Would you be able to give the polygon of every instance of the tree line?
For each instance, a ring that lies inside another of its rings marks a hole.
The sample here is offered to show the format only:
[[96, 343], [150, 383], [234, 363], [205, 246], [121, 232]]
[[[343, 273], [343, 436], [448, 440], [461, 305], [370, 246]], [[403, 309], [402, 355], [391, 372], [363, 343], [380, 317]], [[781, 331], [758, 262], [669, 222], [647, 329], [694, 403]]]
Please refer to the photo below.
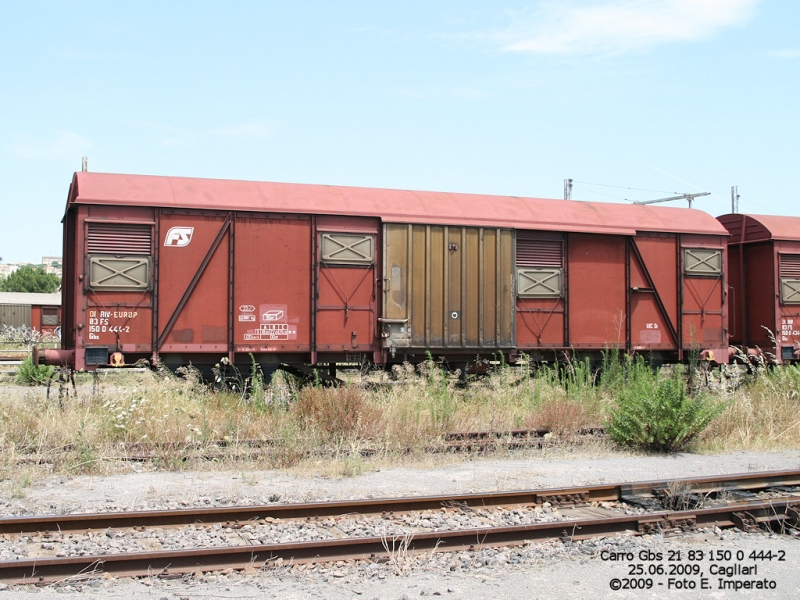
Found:
[[61, 285], [61, 278], [54, 274], [46, 272], [43, 266], [37, 265], [22, 266], [12, 273], [4, 277], [0, 275], [0, 292], [52, 293], [58, 291]]

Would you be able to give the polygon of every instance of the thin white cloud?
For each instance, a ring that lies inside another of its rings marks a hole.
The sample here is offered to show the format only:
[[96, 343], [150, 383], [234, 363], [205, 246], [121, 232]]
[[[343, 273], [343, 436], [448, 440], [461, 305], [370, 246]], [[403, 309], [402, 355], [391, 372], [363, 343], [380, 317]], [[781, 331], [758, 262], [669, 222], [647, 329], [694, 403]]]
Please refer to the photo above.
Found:
[[268, 122], [260, 120], [255, 120], [224, 128], [218, 128], [211, 130], [211, 134], [234, 137], [264, 137], [268, 135], [272, 132], [272, 127]]
[[86, 155], [87, 151], [94, 146], [92, 141], [77, 134], [69, 131], [58, 131], [50, 140], [43, 140], [25, 135], [17, 136], [14, 142], [7, 145], [8, 152], [17, 158], [28, 159], [44, 159], [51, 160], [72, 159]]
[[743, 24], [751, 18], [760, 0], [607, 0], [602, 2], [542, 2], [533, 13], [518, 14], [509, 28], [494, 36], [504, 50], [530, 53], [564, 55], [596, 55], [619, 54], [630, 51], [648, 49], [664, 43], [709, 39], [721, 29]]
[[767, 52], [767, 56], [778, 58], [787, 58], [789, 59], [800, 58], [800, 49], [787, 48], [787, 49], [776, 50]]

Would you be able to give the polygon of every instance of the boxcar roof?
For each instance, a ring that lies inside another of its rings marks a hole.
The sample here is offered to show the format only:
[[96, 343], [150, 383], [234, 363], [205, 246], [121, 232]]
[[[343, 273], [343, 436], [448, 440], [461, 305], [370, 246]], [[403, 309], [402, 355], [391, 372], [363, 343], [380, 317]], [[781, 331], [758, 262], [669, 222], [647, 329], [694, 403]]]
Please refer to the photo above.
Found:
[[669, 232], [727, 235], [725, 228], [715, 219], [702, 211], [677, 208], [470, 194], [318, 185], [78, 172], [74, 176], [67, 204], [90, 204], [169, 207], [176, 208], [376, 217], [385, 222], [440, 224], [633, 235], [636, 231]]
[[57, 306], [61, 306], [61, 292], [53, 293], [35, 293], [13, 292], [0, 292], [0, 304], [6, 305], [10, 304], [17, 305], [30, 305]]
[[731, 233], [730, 243], [742, 242], [749, 242], [775, 240], [800, 241], [800, 217], [767, 215], [726, 214], [717, 218]]

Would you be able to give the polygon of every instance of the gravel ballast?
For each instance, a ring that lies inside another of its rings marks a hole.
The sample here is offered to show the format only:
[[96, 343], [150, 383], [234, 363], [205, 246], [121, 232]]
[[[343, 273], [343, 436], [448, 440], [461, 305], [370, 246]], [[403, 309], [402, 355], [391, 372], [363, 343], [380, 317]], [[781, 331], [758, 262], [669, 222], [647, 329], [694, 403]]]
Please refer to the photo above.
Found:
[[[483, 598], [647, 598], [651, 597], [800, 598], [800, 582], [797, 577], [800, 546], [793, 536], [709, 529], [668, 539], [659, 536], [628, 536], [572, 542], [552, 541], [509, 548], [479, 548], [472, 552], [437, 552], [411, 557], [398, 550], [388, 563], [341, 563], [321, 565], [284, 565], [265, 571], [194, 574], [181, 580], [99, 578], [90, 582], [63, 583], [42, 588], [14, 586], [1, 592], [6, 597], [62, 598], [66, 595], [94, 598], [283, 598], [338, 598], [391, 599], [435, 597], [474, 599]], [[664, 457], [597, 454], [547, 456], [532, 453], [506, 460], [455, 460], [451, 464], [434, 468], [387, 468], [352, 477], [329, 477], [273, 471], [140, 473], [102, 477], [47, 478], [21, 490], [3, 481], [0, 512], [7, 515], [181, 508], [217, 505], [300, 502], [559, 487], [800, 468], [800, 450], [765, 453], [745, 452], [706, 456], [688, 454]], [[66, 540], [31, 539], [5, 541], [5, 548], [24, 543], [26, 552], [53, 554]], [[624, 585], [646, 585], [649, 578], [650, 588], [612, 590], [617, 579]], [[104, 547], [113, 547], [115, 538], [98, 532]], [[170, 538], [170, 547], [179, 548], [182, 540]], [[758, 583], [775, 589], [745, 589]], [[215, 534], [242, 536], [242, 531]], [[88, 549], [95, 542], [81, 538]]]

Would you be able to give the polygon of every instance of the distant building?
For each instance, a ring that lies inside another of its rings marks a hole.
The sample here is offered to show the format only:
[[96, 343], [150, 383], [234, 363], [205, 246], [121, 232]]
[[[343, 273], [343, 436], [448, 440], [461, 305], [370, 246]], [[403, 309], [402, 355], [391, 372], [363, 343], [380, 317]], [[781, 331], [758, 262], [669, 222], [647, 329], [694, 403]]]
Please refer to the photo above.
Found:
[[56, 274], [60, 279], [62, 276], [62, 256], [46, 256], [42, 258], [42, 265], [44, 265], [45, 271], [48, 273]]
[[[60, 279], [62, 276], [62, 257], [58, 256], [44, 256], [41, 261], [41, 265], [47, 273], [56, 274]], [[40, 266], [32, 263], [7, 263], [3, 264], [0, 264], [0, 276], [7, 276], [14, 272], [23, 266]]]
[[9, 263], [5, 264], [0, 264], [0, 275], [6, 276], [16, 271], [21, 266], [28, 264], [29, 263]]

